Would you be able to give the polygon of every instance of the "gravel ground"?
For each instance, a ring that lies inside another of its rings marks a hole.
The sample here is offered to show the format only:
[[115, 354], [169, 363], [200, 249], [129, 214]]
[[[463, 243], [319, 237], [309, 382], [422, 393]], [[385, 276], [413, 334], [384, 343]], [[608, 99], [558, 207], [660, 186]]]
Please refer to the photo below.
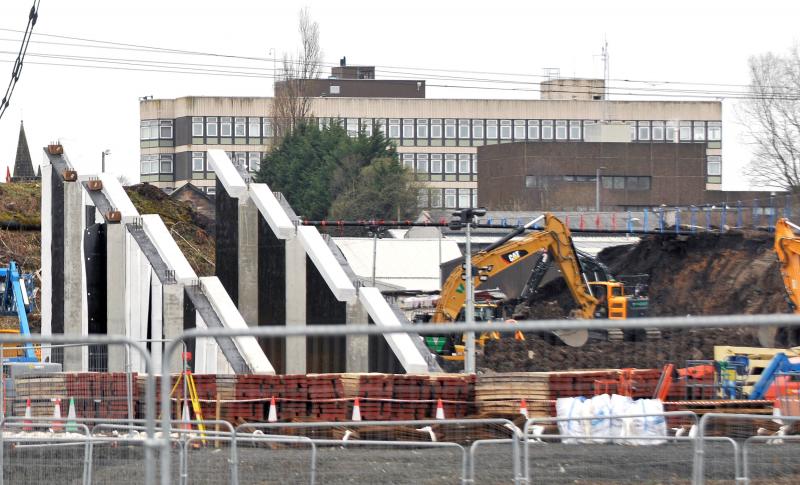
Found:
[[[550, 443], [531, 445], [530, 456], [531, 483], [613, 484], [618, 483], [681, 484], [690, 482], [693, 454], [691, 443], [673, 443], [651, 447], [634, 447], [608, 444], [576, 445]], [[396, 449], [351, 448], [321, 447], [318, 454], [317, 483], [326, 484], [379, 483], [404, 484], [458, 484], [461, 476], [461, 451], [456, 449]], [[7, 444], [4, 455], [4, 476], [6, 484], [80, 484], [83, 472], [83, 447], [13, 450]], [[258, 484], [309, 483], [309, 449], [276, 449], [241, 446], [239, 450], [239, 480], [242, 485]], [[93, 451], [92, 483], [121, 485], [131, 483], [142, 483], [144, 471], [141, 447], [99, 445]], [[800, 476], [800, 441], [777, 446], [759, 444], [750, 454], [752, 483], [797, 483]], [[227, 449], [200, 448], [190, 450], [188, 457], [188, 484], [230, 483]], [[507, 484], [512, 482], [512, 462], [509, 444], [480, 446], [476, 454], [476, 484]], [[734, 475], [733, 455], [730, 443], [710, 443], [706, 450], [706, 476], [709, 484], [733, 483]], [[178, 452], [173, 450], [174, 483], [178, 482]]]

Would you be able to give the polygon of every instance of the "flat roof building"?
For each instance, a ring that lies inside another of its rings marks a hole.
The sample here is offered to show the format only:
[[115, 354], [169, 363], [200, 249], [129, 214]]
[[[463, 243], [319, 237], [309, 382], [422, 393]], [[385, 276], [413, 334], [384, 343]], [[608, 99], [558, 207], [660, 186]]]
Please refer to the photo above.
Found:
[[[696, 181], [702, 189], [721, 190], [721, 103], [717, 101], [605, 101], [603, 80], [550, 80], [542, 83], [542, 99], [530, 100], [462, 99], [430, 99], [424, 97], [424, 81], [379, 80], [370, 66], [347, 66], [342, 63], [331, 78], [314, 80], [307, 85], [312, 89], [311, 114], [318, 124], [341, 123], [353, 137], [362, 129], [370, 131], [375, 123], [397, 145], [401, 163], [413, 171], [421, 185], [418, 200], [420, 208], [452, 208], [484, 205], [478, 194], [478, 175], [491, 170], [477, 153], [480, 147], [518, 142], [545, 146], [572, 145], [595, 141], [618, 140], [621, 135], [626, 143], [663, 151], [659, 147], [672, 144], [683, 147], [705, 163], [702, 173]], [[188, 96], [171, 99], [149, 99], [140, 101], [141, 137], [141, 180], [171, 191], [189, 181], [212, 195], [216, 186], [207, 165], [206, 153], [209, 148], [223, 148], [241, 166], [257, 171], [261, 159], [275, 141], [272, 116], [272, 97], [214, 97]], [[602, 119], [617, 124], [616, 133], [596, 129]], [[412, 96], [419, 87], [421, 96]]]

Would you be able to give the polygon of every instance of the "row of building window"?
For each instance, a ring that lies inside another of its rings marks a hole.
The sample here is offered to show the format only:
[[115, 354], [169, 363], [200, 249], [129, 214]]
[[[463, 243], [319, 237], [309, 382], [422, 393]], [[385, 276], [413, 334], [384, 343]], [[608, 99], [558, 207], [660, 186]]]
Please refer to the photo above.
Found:
[[[251, 172], [257, 172], [259, 169], [263, 152], [226, 152], [227, 156], [237, 167], [244, 168]], [[206, 156], [206, 152], [192, 152], [192, 172], [199, 172], [208, 171]]]
[[477, 174], [477, 154], [453, 154], [403, 153], [401, 157], [403, 166], [412, 172], [419, 174]]
[[152, 155], [142, 155], [141, 160], [141, 175], [154, 174], [173, 174], [173, 154], [154, 154]]
[[[627, 190], [631, 191], [644, 190], [650, 190], [651, 186], [651, 177], [647, 176], [610, 176], [601, 176], [601, 184], [604, 189], [613, 190]], [[592, 175], [567, 175], [545, 176], [527, 175], [525, 178], [525, 188], [549, 189], [551, 185], [565, 182], [572, 183], [577, 182], [596, 183], [596, 177]]]
[[417, 205], [420, 208], [461, 208], [478, 207], [478, 193], [477, 189], [462, 188], [458, 189], [422, 188], [418, 190]]
[[[476, 141], [572, 140], [583, 140], [583, 126], [597, 122], [592, 120], [448, 119], [382, 118], [318, 118], [321, 127], [337, 122], [345, 128], [350, 136], [357, 136], [360, 129], [369, 135], [375, 125], [389, 138], [400, 140], [429, 140], [452, 139]], [[721, 121], [629, 121], [632, 141], [696, 142], [721, 140]], [[264, 117], [192, 117], [192, 137], [255, 138], [275, 136], [272, 119]], [[143, 120], [141, 124], [141, 140], [173, 139], [173, 120]]]

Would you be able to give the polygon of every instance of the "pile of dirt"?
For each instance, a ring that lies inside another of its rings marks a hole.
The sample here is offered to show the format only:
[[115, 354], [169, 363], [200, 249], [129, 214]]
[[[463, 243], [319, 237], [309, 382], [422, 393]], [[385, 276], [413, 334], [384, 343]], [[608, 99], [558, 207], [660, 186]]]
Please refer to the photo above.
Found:
[[[774, 235], [764, 232], [744, 231], [721, 234], [700, 234], [689, 236], [661, 235], [644, 237], [638, 244], [606, 248], [597, 257], [617, 276], [643, 274], [649, 274], [650, 316], [663, 316], [746, 314], [789, 312], [777, 260], [772, 248]], [[535, 371], [592, 368], [659, 367], [667, 361], [682, 365], [689, 359], [713, 358], [713, 345], [759, 346], [753, 329], [682, 329], [662, 332], [662, 339], [653, 341], [620, 342], [592, 341], [578, 350], [558, 343], [551, 337], [530, 336], [523, 342], [505, 339], [488, 343], [477, 365], [489, 371]], [[564, 318], [575, 305], [563, 281], [559, 278], [539, 289], [537, 302], [518, 306], [516, 313], [525, 319]]]

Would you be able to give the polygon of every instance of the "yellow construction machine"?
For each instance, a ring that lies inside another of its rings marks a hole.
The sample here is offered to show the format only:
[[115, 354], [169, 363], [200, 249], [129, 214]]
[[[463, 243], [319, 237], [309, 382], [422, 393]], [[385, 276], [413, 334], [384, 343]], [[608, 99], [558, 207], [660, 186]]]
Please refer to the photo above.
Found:
[[[584, 319], [601, 318], [620, 320], [635, 316], [644, 316], [648, 305], [647, 296], [626, 295], [624, 284], [618, 281], [588, 281], [584, 274], [568, 228], [564, 223], [548, 212], [544, 217], [544, 228], [540, 231], [532, 232], [517, 240], [512, 239], [524, 232], [528, 227], [522, 227], [472, 256], [472, 266], [475, 270], [472, 276], [474, 288], [478, 288], [485, 280], [532, 256], [540, 256], [544, 250], [558, 266], [570, 292], [578, 307], [571, 317]], [[457, 266], [444, 283], [436, 309], [431, 319], [432, 323], [445, 323], [463, 320], [463, 309], [466, 297], [466, 277], [463, 266]], [[443, 336], [433, 336], [426, 339], [429, 347], [446, 360], [463, 360], [463, 347], [450, 338]], [[568, 345], [581, 346], [588, 340], [588, 332], [584, 330], [571, 332], [556, 332], [557, 336]], [[486, 339], [484, 335], [478, 342], [482, 344]]]
[[[780, 269], [788, 303], [792, 312], [800, 314], [800, 237], [796, 236], [795, 231], [800, 232], [800, 228], [785, 218], [780, 218], [775, 225], [774, 251], [776, 252], [780, 265]], [[766, 347], [787, 346], [795, 346], [800, 344], [800, 327], [760, 327], [758, 331], [758, 338], [761, 345]]]

